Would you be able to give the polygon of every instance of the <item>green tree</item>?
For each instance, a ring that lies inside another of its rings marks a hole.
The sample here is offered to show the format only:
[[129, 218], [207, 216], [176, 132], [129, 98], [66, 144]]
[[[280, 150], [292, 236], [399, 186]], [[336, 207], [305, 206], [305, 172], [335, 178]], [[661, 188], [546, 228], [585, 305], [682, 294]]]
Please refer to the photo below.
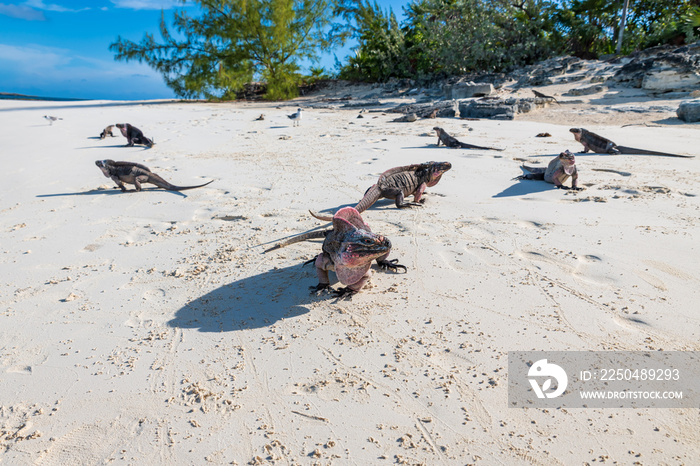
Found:
[[[560, 30], [567, 40], [569, 52], [582, 58], [595, 58], [602, 54], [614, 53], [619, 30], [624, 1], [611, 2], [606, 0], [565, 0], [553, 17]], [[699, 0], [630, 0], [621, 47], [621, 53], [626, 54], [656, 45], [667, 44], [678, 44], [695, 40], [693, 28], [687, 18], [692, 17], [693, 5], [698, 6]]]
[[504, 0], [418, 0], [410, 5], [407, 10], [406, 38], [409, 60], [417, 64], [420, 74], [439, 77], [458, 75], [476, 71], [504, 71], [548, 57], [557, 47], [557, 35], [554, 29], [555, 23], [549, 18], [556, 5], [552, 2], [537, 0], [508, 1]]
[[273, 100], [291, 98], [298, 95], [299, 61], [303, 59], [318, 60], [318, 51], [332, 48], [345, 40], [348, 33], [334, 23], [335, 0], [197, 0], [201, 13], [200, 17], [192, 17], [184, 10], [176, 11], [173, 18], [174, 35], [168, 29], [164, 14], [161, 15], [160, 32], [164, 43], [158, 43], [152, 34], [146, 34], [139, 44], [119, 37], [110, 47], [117, 60], [144, 62], [162, 74], [166, 83], [178, 96], [188, 98], [203, 96], [209, 99], [229, 99], [248, 82], [259, 77], [267, 83], [266, 98]]
[[350, 0], [339, 7], [338, 12], [348, 21], [348, 28], [353, 38], [357, 40], [358, 44], [354, 49], [354, 55], [348, 58], [348, 63], [341, 68], [339, 77], [352, 80], [363, 80], [371, 82], [381, 82], [393, 77], [404, 77], [408, 72], [405, 59], [404, 37], [394, 14], [390, 8], [387, 13], [375, 2]]

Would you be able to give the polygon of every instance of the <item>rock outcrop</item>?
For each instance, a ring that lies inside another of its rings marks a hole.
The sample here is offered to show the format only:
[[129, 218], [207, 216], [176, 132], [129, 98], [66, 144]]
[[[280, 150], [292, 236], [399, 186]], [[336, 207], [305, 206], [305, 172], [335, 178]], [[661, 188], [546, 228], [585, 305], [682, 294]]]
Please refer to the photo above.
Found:
[[688, 92], [700, 88], [700, 42], [682, 47], [676, 48], [665, 46], [648, 49], [629, 56], [621, 61], [627, 61], [615, 74], [612, 79], [619, 83], [626, 84], [632, 87], [641, 88], [653, 93], [682, 92]]
[[679, 119], [689, 123], [696, 122], [700, 121], [700, 99], [696, 99], [694, 100], [686, 101], [680, 104], [680, 105], [676, 112]]
[[551, 104], [550, 99], [536, 97], [534, 98], [514, 98], [498, 98], [460, 101], [459, 106], [460, 117], [465, 118], [484, 118], [513, 120], [518, 113], [527, 113], [536, 109], [545, 107]]

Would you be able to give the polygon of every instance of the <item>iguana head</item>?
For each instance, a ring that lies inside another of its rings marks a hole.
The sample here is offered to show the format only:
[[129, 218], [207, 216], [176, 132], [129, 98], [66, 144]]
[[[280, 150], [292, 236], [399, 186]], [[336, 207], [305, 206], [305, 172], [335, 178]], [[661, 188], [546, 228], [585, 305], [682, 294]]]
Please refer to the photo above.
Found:
[[433, 161], [422, 164], [420, 170], [425, 170], [428, 178], [426, 182], [427, 186], [430, 187], [435, 186], [440, 180], [442, 175], [447, 171], [451, 169], [452, 165], [448, 162], [436, 162]]
[[586, 130], [582, 128], [571, 128], [569, 131], [573, 133], [574, 137], [577, 142], [580, 142], [580, 140], [583, 134]]
[[336, 250], [327, 251], [331, 256], [339, 281], [345, 285], [351, 285], [358, 282], [366, 273], [369, 269], [372, 261], [389, 253], [391, 246], [391, 242], [383, 236], [371, 232], [369, 226], [365, 224], [358, 211], [351, 207], [347, 207], [337, 211], [333, 218], [333, 231], [332, 240], [335, 246], [331, 248]]
[[109, 170], [109, 166], [114, 165], [115, 161], [108, 159], [104, 160], [97, 160], [95, 163], [101, 170], [103, 172], [104, 176], [109, 178], [110, 177]]
[[560, 153], [559, 158], [562, 165], [566, 174], [571, 175], [573, 172], [573, 168], [575, 165], [575, 156], [568, 150]]
[[442, 128], [436, 126], [436, 127], [433, 128], [434, 132], [435, 130], [438, 136], [439, 136], [442, 131], [443, 131]]

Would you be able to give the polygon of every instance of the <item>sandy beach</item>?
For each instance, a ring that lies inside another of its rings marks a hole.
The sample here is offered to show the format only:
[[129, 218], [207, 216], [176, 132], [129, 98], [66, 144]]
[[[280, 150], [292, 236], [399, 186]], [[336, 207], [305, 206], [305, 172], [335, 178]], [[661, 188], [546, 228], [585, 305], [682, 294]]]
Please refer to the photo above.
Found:
[[[561, 86], [541, 88], [562, 102], [509, 121], [444, 118], [392, 124], [397, 115], [384, 111], [411, 98], [385, 98], [386, 106], [361, 113], [326, 100], [352, 91], [358, 98], [372, 89], [360, 87], [330, 91], [282, 103], [105, 102], [0, 101], [0, 143], [5, 168], [0, 203], [0, 463], [9, 465], [128, 464], [627, 464], [695, 464], [700, 452], [699, 409], [509, 409], [506, 353], [518, 350], [699, 350], [700, 126], [676, 119], [679, 100], [651, 99], [632, 89], [612, 89], [603, 95], [567, 98]], [[320, 242], [304, 242], [262, 255], [263, 249], [284, 238], [329, 225], [309, 216], [308, 209], [330, 214], [342, 206], [354, 206], [385, 169], [432, 160], [451, 162], [453, 168], [427, 192], [425, 206], [398, 210], [390, 200], [381, 200], [362, 215], [372, 229], [392, 239], [391, 257], [407, 267], [407, 273], [374, 272], [368, 286], [348, 300], [308, 293], [318, 281], [313, 266], [300, 266], [320, 252]], [[584, 127], [624, 145], [697, 156], [691, 159], [629, 155], [576, 154], [581, 192], [560, 190], [542, 181], [516, 181], [522, 163], [545, 165], [562, 150], [581, 151], [568, 128]], [[122, 193], [94, 164], [103, 158], [143, 163], [174, 185], [193, 185], [215, 180], [206, 187], [177, 193], [147, 185], [142, 192]], [[98, 139], [105, 125], [128, 121], [157, 142], [153, 148], [125, 147], [124, 137]], [[467, 143], [505, 148], [502, 152], [436, 147], [435, 125]], [[305, 115], [298, 128], [286, 117], [301, 106]], [[44, 114], [63, 118], [50, 125]], [[513, 95], [532, 96], [523, 88]]]

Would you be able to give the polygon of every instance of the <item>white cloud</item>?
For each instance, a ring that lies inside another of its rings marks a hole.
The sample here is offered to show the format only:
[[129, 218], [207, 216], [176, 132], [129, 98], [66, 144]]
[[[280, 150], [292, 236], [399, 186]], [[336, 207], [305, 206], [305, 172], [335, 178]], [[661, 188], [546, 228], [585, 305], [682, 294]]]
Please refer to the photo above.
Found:
[[30, 21], [45, 21], [46, 19], [42, 11], [37, 10], [29, 7], [25, 5], [7, 5], [0, 2], [0, 15], [4, 15], [9, 16], [15, 18], [22, 19]]
[[110, 0], [117, 8], [125, 8], [139, 10], [150, 10], [171, 9], [179, 6], [183, 6], [183, 0]]
[[12, 68], [8, 67], [7, 69], [12, 69], [17, 71], [21, 71], [26, 74], [35, 73], [41, 73], [70, 63], [70, 56], [66, 55], [65, 50], [37, 45], [19, 46], [0, 44], [0, 62], [10, 62]]
[[0, 43], [0, 91], [54, 97], [65, 97], [111, 99], [121, 100], [132, 99], [173, 98], [173, 93], [164, 83], [162, 76], [145, 64], [134, 62], [115, 62], [110, 55], [104, 59], [75, 54], [75, 50], [32, 44], [13, 45]]
[[76, 81], [83, 78], [93, 81], [103, 80], [117, 82], [131, 78], [134, 74], [161, 82], [162, 78], [160, 74], [153, 70], [145, 64], [118, 62], [77, 55], [71, 50], [32, 44], [18, 46], [14, 45], [0, 44], [0, 68], [5, 69], [0, 75], [10, 75], [31, 81]]
[[45, 4], [43, 0], [26, 0], [24, 3], [26, 6], [40, 10], [59, 12], [78, 12], [88, 10], [91, 8], [73, 9], [68, 8], [55, 4]]

